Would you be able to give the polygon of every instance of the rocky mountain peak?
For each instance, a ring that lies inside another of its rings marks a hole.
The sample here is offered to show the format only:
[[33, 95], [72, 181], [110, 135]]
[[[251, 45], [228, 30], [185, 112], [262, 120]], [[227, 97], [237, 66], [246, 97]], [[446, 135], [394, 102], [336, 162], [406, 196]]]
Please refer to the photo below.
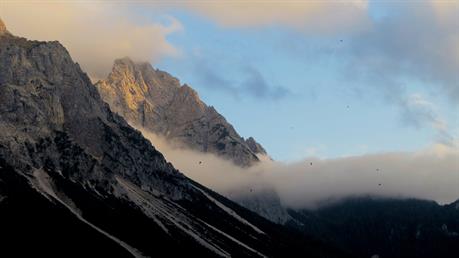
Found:
[[114, 67], [116, 67], [118, 65], [126, 64], [132, 66], [134, 66], [135, 65], [133, 61], [128, 57], [122, 57], [124, 58], [119, 58], [114, 61]]
[[155, 133], [165, 136], [179, 145], [204, 152], [210, 152], [231, 160], [237, 165], [246, 166], [258, 161], [257, 153], [266, 154], [265, 150], [253, 138], [248, 143], [237, 133], [231, 124], [212, 107], [207, 106], [199, 97], [198, 93], [187, 84], [181, 85], [180, 81], [166, 72], [154, 68], [148, 63], [137, 63], [128, 58], [123, 58], [115, 61], [112, 71], [106, 79], [96, 84], [102, 98], [110, 105], [111, 109], [122, 116], [133, 125], [140, 126]]
[[122, 72], [130, 72], [132, 73], [135, 64], [132, 61], [132, 60], [126, 57], [127, 58], [124, 58], [116, 59], [112, 68], [111, 74], [116, 74]]
[[6, 30], [6, 27], [2, 19], [0, 17], [0, 31], [2, 31]]
[[[150, 131], [164, 137], [174, 146], [186, 148], [206, 153], [211, 153], [231, 161], [238, 166], [245, 167], [253, 165], [259, 161], [257, 154], [267, 155], [265, 150], [252, 136], [246, 140], [240, 136], [230, 123], [211, 106], [206, 105], [200, 98], [197, 92], [188, 84], [181, 85], [178, 80], [166, 72], [155, 69], [148, 63], [137, 63], [128, 58], [123, 58], [115, 61], [112, 72], [107, 79], [95, 84], [102, 98], [110, 105], [111, 110], [124, 117], [130, 124]], [[264, 198], [261, 196], [243, 200], [242, 204], [252, 210], [273, 221], [277, 222], [289, 220], [286, 212], [281, 206], [278, 198]]]
[[262, 147], [262, 145], [257, 142], [253, 137], [249, 137], [245, 142], [254, 153], [257, 153], [265, 155], [267, 154], [266, 150]]
[[179, 88], [180, 84], [179, 80], [173, 77], [166, 72], [153, 68], [150, 63], [146, 62], [136, 62], [128, 57], [123, 57], [125, 58], [116, 59], [113, 66], [112, 71], [109, 75], [107, 79], [120, 82], [126, 79], [125, 77], [131, 77], [136, 80], [137, 83], [142, 81], [148, 84], [152, 84], [157, 87], [160, 87], [166, 85], [175, 89]]
[[0, 33], [4, 33], [7, 32], [6, 26], [0, 17]]

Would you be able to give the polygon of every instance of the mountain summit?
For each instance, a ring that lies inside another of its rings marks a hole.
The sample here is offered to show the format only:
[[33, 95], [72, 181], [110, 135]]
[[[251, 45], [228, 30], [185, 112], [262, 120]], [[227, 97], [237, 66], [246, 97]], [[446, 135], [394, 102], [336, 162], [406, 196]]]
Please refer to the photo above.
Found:
[[6, 26], [2, 20], [0, 18], [0, 34], [2, 34], [8, 32], [6, 28]]
[[186, 147], [203, 152], [209, 152], [232, 161], [236, 164], [242, 166], [248, 166], [258, 161], [257, 153], [266, 155], [266, 150], [251, 137], [246, 140], [239, 135], [230, 123], [211, 106], [207, 106], [199, 97], [196, 91], [186, 84], [181, 85], [179, 80], [167, 73], [154, 68], [148, 63], [136, 63], [127, 57], [115, 61], [113, 68], [107, 79], [98, 82], [96, 86], [102, 97], [110, 106], [111, 110], [122, 116], [129, 122], [136, 126], [140, 126], [165, 137], [171, 142], [181, 147]]

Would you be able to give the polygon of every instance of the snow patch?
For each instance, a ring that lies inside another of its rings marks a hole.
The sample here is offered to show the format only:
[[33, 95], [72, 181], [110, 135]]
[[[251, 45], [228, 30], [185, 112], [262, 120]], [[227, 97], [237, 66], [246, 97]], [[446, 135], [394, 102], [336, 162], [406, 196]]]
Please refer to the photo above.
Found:
[[233, 217], [239, 221], [255, 230], [257, 232], [261, 234], [265, 234], [265, 232], [264, 232], [246, 220], [237, 214], [235, 211], [218, 201], [208, 194], [203, 190], [193, 185], [193, 187], [199, 191], [204, 195], [211, 201], [220, 208]]
[[262, 257], [268, 257], [253, 249], [245, 244], [241, 242], [235, 238], [222, 231], [207, 223], [203, 221], [203, 223], [204, 223], [209, 227], [223, 235], [236, 243], [242, 246], [258, 255]]
[[[153, 196], [138, 187], [130, 182], [118, 177], [115, 177], [121, 186], [126, 190], [128, 197], [144, 211], [146, 215], [153, 219], [166, 233], [170, 233], [164, 223], [168, 222], [168, 224], [176, 227], [192, 237], [196, 242], [220, 256], [225, 257], [230, 257], [231, 255], [214, 243], [207, 237], [199, 232], [207, 232], [207, 230], [204, 226], [197, 223], [194, 221], [201, 221], [196, 218], [192, 218], [186, 214], [186, 210], [172, 202], [168, 201], [165, 197]], [[161, 223], [161, 219], [166, 221], [162, 222]]]
[[34, 171], [33, 174], [35, 180], [32, 184], [37, 191], [49, 199], [51, 198], [55, 200], [65, 207], [81, 221], [118, 244], [133, 255], [135, 257], [141, 258], [145, 257], [136, 249], [103, 230], [93, 224], [82, 217], [78, 210], [73, 207], [62, 200], [56, 193], [53, 189], [51, 181], [48, 174], [44, 170], [39, 169]]

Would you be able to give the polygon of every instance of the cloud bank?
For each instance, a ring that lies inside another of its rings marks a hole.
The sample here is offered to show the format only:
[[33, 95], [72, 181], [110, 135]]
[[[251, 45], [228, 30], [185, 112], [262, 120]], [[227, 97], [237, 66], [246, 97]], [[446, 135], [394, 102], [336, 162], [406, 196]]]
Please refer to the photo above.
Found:
[[120, 3], [116, 4], [105, 2], [97, 2], [73, 1], [69, 2], [7, 1], [0, 3], [0, 15], [6, 24], [10, 32], [16, 35], [39, 40], [58, 40], [68, 49], [74, 60], [80, 63], [84, 70], [88, 72], [93, 79], [105, 78], [111, 68], [113, 61], [121, 56], [128, 56], [137, 61], [156, 61], [163, 56], [172, 55], [177, 55], [179, 51], [167, 41], [167, 36], [182, 29], [180, 22], [171, 17], [167, 18], [167, 24], [155, 23], [143, 20], [129, 10], [128, 5]]
[[410, 153], [385, 153], [333, 159], [318, 159], [313, 157], [289, 164], [272, 161], [266, 158], [257, 166], [244, 169], [213, 155], [187, 150], [174, 148], [162, 138], [143, 129], [142, 134], [157, 148], [163, 153], [168, 161], [190, 178], [218, 192], [231, 198], [239, 198], [243, 195], [256, 194], [259, 189], [274, 189], [278, 194], [283, 205], [294, 208], [313, 208], [322, 203], [351, 196], [368, 195], [401, 198], [416, 198], [434, 200], [442, 204], [452, 202], [459, 199], [459, 148], [438, 144], [421, 151]]
[[283, 1], [274, 0], [258, 1], [246, 1], [218, 0], [216, 1], [191, 1], [181, 4], [189, 9], [213, 20], [224, 27], [249, 28], [274, 25], [281, 25], [305, 31], [309, 31], [324, 34], [355, 30], [365, 26], [367, 4], [367, 0], [343, 1], [293, 1], [289, 0]]

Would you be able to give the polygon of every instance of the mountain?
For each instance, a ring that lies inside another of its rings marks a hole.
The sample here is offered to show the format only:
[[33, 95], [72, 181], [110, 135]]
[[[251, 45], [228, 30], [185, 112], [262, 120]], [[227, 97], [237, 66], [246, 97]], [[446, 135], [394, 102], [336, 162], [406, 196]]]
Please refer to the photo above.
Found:
[[[112, 111], [120, 115], [133, 125], [148, 129], [150, 131], [166, 137], [169, 143], [178, 147], [185, 147], [205, 153], [209, 152], [233, 161], [237, 165], [244, 167], [256, 164], [259, 160], [256, 154], [267, 155], [265, 149], [252, 137], [245, 139], [240, 136], [226, 119], [213, 108], [201, 101], [196, 91], [186, 84], [181, 85], [178, 79], [173, 77], [167, 73], [154, 68], [148, 63], [137, 63], [126, 57], [115, 60], [112, 70], [107, 79], [97, 82], [96, 86], [101, 96], [109, 105]], [[276, 223], [283, 223], [291, 219], [286, 210], [281, 204], [276, 192], [263, 190], [243, 197], [231, 198], [247, 208]]]
[[456, 201], [448, 205], [449, 208], [455, 210], [453, 209], [459, 210], [459, 200]]
[[319, 239], [350, 251], [352, 257], [371, 257], [375, 255], [382, 257], [456, 257], [459, 252], [459, 209], [457, 209], [457, 202], [452, 204], [443, 206], [431, 201], [412, 199], [396, 199], [369, 197], [354, 197], [324, 206], [314, 210], [289, 210], [290, 215], [300, 223], [290, 224], [294, 227], [313, 235]]
[[0, 22], [0, 236], [0, 256], [28, 257], [32, 256], [59, 257], [175, 257], [187, 255], [202, 257], [251, 257], [262, 256], [277, 257], [310, 255], [316, 257], [342, 257], [341, 251], [314, 239], [272, 223], [247, 210], [189, 179], [177, 170], [137, 131], [127, 124], [123, 118], [111, 112], [107, 104], [101, 99], [97, 90], [78, 64], [74, 63], [66, 49], [57, 41], [49, 42], [33, 41], [14, 36]]
[[0, 34], [3, 34], [8, 33], [7, 28], [6, 30], [6, 25], [4, 24], [2, 20], [0, 20]]
[[148, 63], [136, 63], [126, 57], [115, 61], [112, 70], [107, 79], [97, 82], [96, 86], [103, 100], [107, 102], [112, 110], [120, 115], [133, 125], [140, 126], [165, 137], [171, 142], [181, 147], [186, 147], [203, 152], [209, 152], [232, 161], [237, 165], [244, 166], [249, 166], [259, 161], [257, 154], [267, 155], [265, 149], [251, 137], [246, 140], [239, 135], [230, 123], [211, 106], [207, 106], [199, 97], [196, 91], [186, 84], [181, 85], [178, 79], [165, 72], [154, 68]]

